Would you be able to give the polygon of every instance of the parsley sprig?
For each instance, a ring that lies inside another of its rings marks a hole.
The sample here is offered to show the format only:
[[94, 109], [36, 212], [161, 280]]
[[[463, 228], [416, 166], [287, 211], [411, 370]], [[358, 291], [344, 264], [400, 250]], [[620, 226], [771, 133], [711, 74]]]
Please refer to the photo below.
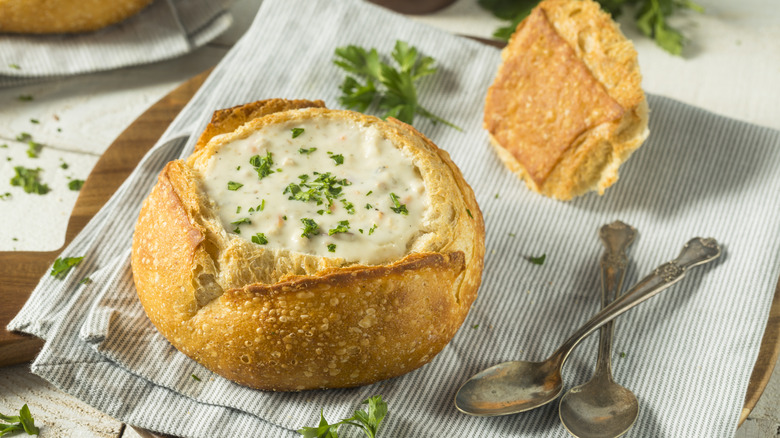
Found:
[[384, 113], [383, 118], [393, 117], [409, 124], [413, 123], [415, 115], [420, 115], [429, 119], [435, 123], [442, 123], [462, 132], [461, 128], [433, 114], [419, 103], [415, 82], [424, 77], [436, 73], [433, 57], [422, 56], [415, 47], [409, 45], [405, 42], [397, 40], [391, 56], [397, 65], [397, 68], [380, 60], [379, 54], [375, 48], [369, 50], [353, 45], [336, 48], [334, 63], [348, 73], [340, 88], [343, 95], [338, 99], [345, 107], [363, 112], [373, 103]]
[[34, 420], [26, 403], [24, 404], [17, 416], [9, 416], [0, 414], [0, 418], [4, 423], [0, 423], [0, 436], [3, 436], [7, 434], [11, 434], [18, 431], [23, 431], [30, 435], [37, 435], [39, 432], [39, 428], [34, 425]]
[[270, 168], [274, 165], [272, 154], [269, 150], [264, 158], [258, 155], [255, 155], [251, 157], [249, 162], [254, 168], [258, 175], [259, 179], [262, 179], [276, 171]]
[[338, 430], [340, 426], [345, 425], [353, 426], [361, 429], [368, 438], [376, 438], [378, 432], [382, 421], [386, 415], [388, 410], [386, 402], [382, 400], [381, 396], [373, 396], [361, 403], [368, 405], [368, 411], [360, 410], [356, 410], [353, 416], [342, 420], [333, 424], [329, 424], [321, 412], [319, 425], [316, 427], [303, 427], [297, 431], [305, 438], [338, 438]]
[[[682, 34], [668, 24], [667, 19], [678, 10], [687, 9], [702, 13], [704, 8], [690, 0], [597, 0], [605, 11], [609, 13], [616, 19], [623, 11], [626, 6], [636, 8], [635, 18], [637, 26], [644, 35], [653, 39], [656, 44], [668, 52], [675, 55], [681, 55], [685, 40]], [[492, 36], [507, 42], [517, 26], [531, 11], [539, 1], [535, 0], [477, 0], [484, 9], [491, 11], [496, 17], [510, 21], [507, 25], [496, 30]]]

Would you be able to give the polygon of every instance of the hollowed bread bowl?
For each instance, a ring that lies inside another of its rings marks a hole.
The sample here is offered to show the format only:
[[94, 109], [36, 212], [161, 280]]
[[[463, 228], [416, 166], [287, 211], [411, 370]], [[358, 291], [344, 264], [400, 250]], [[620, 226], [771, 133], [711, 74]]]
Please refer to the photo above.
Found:
[[[358, 386], [405, 374], [431, 361], [455, 335], [477, 295], [484, 258], [484, 223], [473, 193], [448, 154], [410, 126], [391, 118], [387, 121], [357, 113], [325, 109], [321, 101], [290, 101], [273, 99], [216, 112], [198, 142], [192, 157], [168, 163], [142, 207], [134, 234], [132, 256], [133, 275], [139, 299], [152, 323], [177, 349], [214, 372], [236, 382], [258, 389], [284, 391]], [[347, 165], [351, 159], [365, 160], [329, 143], [317, 145], [306, 138], [318, 126], [349, 126], [403, 155], [423, 184], [415, 199], [409, 198], [407, 215], [389, 198], [361, 205], [374, 194], [359, 193], [361, 182], [348, 176]], [[298, 199], [265, 203], [249, 209], [234, 207], [227, 199], [279, 178], [292, 177], [295, 164], [308, 160], [341, 173], [344, 191], [331, 201], [330, 212], [315, 213], [317, 208], [329, 205]], [[237, 182], [219, 199], [212, 199], [209, 187], [221, 177], [214, 169], [228, 153], [239, 153], [245, 145], [260, 145], [245, 155], [274, 156], [273, 174], [261, 179], [249, 163], [234, 168], [250, 167], [243, 186], [235, 190]], [[418, 221], [408, 240], [381, 234], [392, 226], [374, 222], [374, 234], [356, 218], [363, 213], [369, 220]], [[263, 136], [270, 132], [288, 133], [298, 126], [306, 126], [306, 133], [265, 150]], [[251, 227], [271, 226], [261, 215], [282, 215], [278, 227], [266, 232], [267, 242], [250, 239]], [[296, 214], [305, 214], [322, 225], [321, 233], [298, 238], [302, 224]], [[367, 254], [374, 236], [396, 241], [386, 245], [390, 258]], [[347, 233], [323, 224], [341, 214], [351, 221]], [[237, 210], [253, 221], [226, 226]], [[285, 228], [293, 226], [292, 243], [282, 242]], [[339, 251], [358, 241], [356, 256]], [[300, 251], [284, 245], [303, 244], [317, 251]], [[344, 166], [337, 164], [337, 152], [343, 155]], [[346, 206], [352, 200], [354, 215]]]

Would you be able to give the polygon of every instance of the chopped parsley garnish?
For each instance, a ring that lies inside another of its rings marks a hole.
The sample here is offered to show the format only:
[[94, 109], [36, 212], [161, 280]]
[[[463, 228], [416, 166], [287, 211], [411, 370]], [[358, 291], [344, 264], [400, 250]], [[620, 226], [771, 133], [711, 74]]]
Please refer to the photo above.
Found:
[[302, 218], [301, 221], [304, 225], [303, 230], [302, 237], [310, 238], [311, 235], [318, 235], [320, 232], [319, 227], [313, 219], [307, 218]]
[[236, 167], [237, 172], [238, 171], [242, 168], [241, 167], [240, 165]]
[[41, 195], [48, 193], [50, 189], [47, 184], [42, 183], [39, 178], [39, 174], [42, 169], [38, 168], [33, 169], [18, 166], [14, 167], [15, 175], [10, 181], [11, 186], [19, 186], [23, 188], [26, 193], [33, 193]]
[[354, 205], [350, 202], [344, 199], [341, 199], [342, 204], [347, 211], [348, 214], [355, 214], [355, 212]]
[[40, 123], [39, 120], [32, 118], [31, 117], [30, 122], [33, 124], [38, 124]]
[[396, 194], [390, 192], [390, 196], [392, 201], [395, 207], [391, 207], [391, 210], [397, 213], [405, 215], [408, 215], [408, 211], [405, 205], [400, 203], [399, 198]]
[[468, 209], [466, 209], [466, 211], [469, 217], [473, 219], [474, 218], [470, 210]]
[[32, 140], [32, 136], [29, 133], [23, 132], [16, 136], [16, 141], [22, 142], [26, 142]]
[[249, 163], [253, 166], [256, 171], [260, 180], [271, 174], [275, 172], [271, 167], [273, 166], [273, 160], [272, 155], [270, 151], [268, 151], [265, 157], [260, 157], [259, 155], [255, 155], [250, 158]]
[[372, 194], [373, 192], [371, 189], [370, 191], [366, 193], [366, 196], [368, 196]]
[[257, 233], [250, 238], [252, 242], [257, 244], [264, 245], [268, 243], [268, 241], [264, 233]]
[[621, 352], [620, 355], [621, 358], [625, 358], [627, 355], [625, 352]]
[[258, 206], [257, 205], [256, 211], [263, 211], [265, 206], [265, 201], [264, 198]]
[[377, 227], [376, 223], [375, 225], [374, 223], [373, 226], [369, 229], [368, 233], [369, 235], [373, 234], [373, 233]]
[[369, 210], [374, 208], [373, 207], [370, 203], [369, 204], [368, 202], [365, 206], [365, 209]]
[[0, 148], [7, 149], [8, 147], [8, 145], [6, 144], [2, 144], [1, 146], [0, 144]]
[[66, 162], [62, 161], [60, 165], [60, 168], [65, 169], [65, 170], [69, 168], [69, 166]]
[[78, 191], [81, 189], [85, 182], [84, 180], [74, 179], [68, 182], [68, 188], [73, 191]]
[[197, 376], [195, 374], [191, 374], [191, 377], [195, 380], [199, 382], [201, 382], [201, 379]]
[[349, 225], [349, 221], [345, 220], [343, 221], [339, 221], [337, 228], [333, 228], [328, 231], [328, 235], [331, 235], [339, 233], [347, 233], [350, 227]]
[[227, 186], [228, 190], [233, 191], [235, 191], [244, 186], [243, 185], [242, 183], [241, 183], [230, 181], [227, 184]]
[[14, 433], [19, 431], [23, 431], [28, 435], [39, 435], [39, 428], [34, 425], [34, 420], [26, 403], [24, 404], [17, 416], [11, 416], [0, 414], [0, 420], [4, 421], [0, 425], [0, 436]]
[[32, 95], [21, 95], [17, 97], [19, 101], [31, 101], [34, 99]]
[[21, 67], [17, 64], [13, 64], [13, 63], [8, 65], [9, 67], [10, 68], [18, 70], [21, 70]]
[[64, 277], [73, 267], [77, 265], [82, 261], [84, 257], [73, 257], [57, 258], [54, 263], [50, 275], [52, 276], [60, 278]]
[[479, 328], [479, 324], [474, 324], [473, 326], [472, 324], [472, 329], [477, 329]]
[[546, 254], [544, 254], [536, 257], [532, 256], [526, 256], [525, 258], [530, 262], [537, 265], [541, 265], [545, 262], [546, 256]]
[[509, 233], [507, 234], [511, 237], [516, 237], [516, 234], [514, 233]]
[[333, 204], [333, 200], [342, 197], [342, 188], [351, 184], [347, 179], [338, 179], [329, 172], [323, 173], [314, 172], [315, 178], [311, 181], [309, 175], [304, 174], [299, 176], [300, 184], [291, 183], [284, 189], [283, 194], [291, 194], [287, 199], [294, 200], [298, 200], [304, 202], [314, 202], [319, 206], [326, 200], [329, 206]]
[[305, 132], [304, 128], [292, 128], [291, 130], [292, 134], [292, 138], [296, 138]]
[[[242, 208], [241, 206], [237, 206], [236, 210], [236, 214], [239, 214], [240, 213]], [[251, 208], [250, 211], [251, 213]]]
[[336, 245], [331, 243], [327, 245], [327, 248], [329, 252], [335, 252], [336, 248]]
[[328, 152], [329, 157], [335, 162], [335, 165], [342, 165], [344, 161], [344, 158], [342, 154], [333, 154], [332, 152]]
[[4, 200], [11, 197], [11, 193], [9, 192], [5, 192], [7, 193], [0, 194], [0, 200]]
[[243, 218], [230, 223], [232, 224], [230, 225], [236, 225], [236, 227], [233, 231], [237, 234], [240, 234], [240, 225], [243, 224], [251, 224], [251, 220], [248, 218]]
[[79, 284], [83, 284], [85, 285], [90, 284], [94, 281], [88, 277], [84, 277], [79, 283]]
[[318, 149], [316, 147], [312, 147], [307, 149], [303, 148], [299, 148], [298, 152], [301, 154], [309, 155]]

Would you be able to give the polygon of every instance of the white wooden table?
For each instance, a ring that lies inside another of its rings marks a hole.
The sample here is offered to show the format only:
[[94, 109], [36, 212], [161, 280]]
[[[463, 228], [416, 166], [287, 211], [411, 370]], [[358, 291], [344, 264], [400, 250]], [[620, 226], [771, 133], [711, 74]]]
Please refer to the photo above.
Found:
[[[100, 156], [118, 135], [147, 108], [187, 79], [216, 64], [251, 23], [261, 0], [238, 0], [233, 7], [234, 25], [221, 37], [187, 56], [166, 62], [0, 90], [0, 145], [7, 144], [0, 152], [0, 194], [11, 191], [9, 180], [15, 165], [42, 168], [52, 192], [43, 197], [15, 192], [11, 198], [0, 201], [0, 251], [17, 250], [49, 251], [59, 248], [64, 242], [67, 221], [78, 194], [66, 187], [70, 178], [85, 179]], [[780, 6], [776, 0], [698, 0], [706, 9], [706, 14], [686, 14], [672, 21], [691, 39], [682, 58], [668, 55], [638, 33], [628, 14], [621, 18], [623, 32], [636, 43], [644, 79], [643, 86], [648, 92], [668, 96], [733, 118], [780, 129]], [[27, 364], [0, 369], [0, 413], [11, 414], [27, 402], [41, 429], [41, 437], [138, 437], [133, 429], [61, 392], [28, 371]], [[455, 4], [434, 14], [412, 18], [455, 33], [488, 37], [501, 23], [479, 8], [474, 0], [458, 0]], [[735, 434], [739, 438], [780, 436], [780, 373], [775, 373], [760, 402], [746, 422]], [[37, 159], [27, 157], [25, 144], [14, 140], [22, 132], [30, 133], [44, 148]], [[32, 95], [34, 100], [25, 102], [18, 99], [19, 95]], [[43, 232], [30, 233], [30, 223]]]

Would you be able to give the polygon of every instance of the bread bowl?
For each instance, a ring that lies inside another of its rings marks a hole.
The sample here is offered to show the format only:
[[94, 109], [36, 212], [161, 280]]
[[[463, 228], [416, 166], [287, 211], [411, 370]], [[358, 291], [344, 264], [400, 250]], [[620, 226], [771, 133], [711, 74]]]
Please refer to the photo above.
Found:
[[[466, 316], [480, 285], [484, 253], [484, 223], [473, 193], [448, 154], [410, 126], [391, 118], [386, 121], [358, 113], [325, 109], [322, 103], [273, 99], [217, 112], [190, 157], [168, 163], [141, 209], [133, 238], [132, 267], [138, 297], [152, 323], [176, 348], [213, 371], [235, 382], [258, 389], [284, 391], [358, 386], [404, 374], [429, 362], [452, 338]], [[315, 221], [320, 233], [305, 223], [304, 218]]]
[[502, 63], [486, 97], [483, 125], [490, 135], [491, 142], [502, 161], [534, 191], [559, 200], [569, 200], [590, 191], [596, 191], [600, 194], [617, 181], [619, 166], [641, 145], [648, 135], [648, 107], [641, 85], [641, 74], [633, 44], [623, 36], [615, 22], [592, 0], [545, 0], [538, 5], [525, 20], [520, 23], [502, 54]]
[[46, 34], [65, 33], [77, 33], [94, 31], [119, 22], [137, 13], [153, 1], [150, 0], [0, 0], [0, 33]]

